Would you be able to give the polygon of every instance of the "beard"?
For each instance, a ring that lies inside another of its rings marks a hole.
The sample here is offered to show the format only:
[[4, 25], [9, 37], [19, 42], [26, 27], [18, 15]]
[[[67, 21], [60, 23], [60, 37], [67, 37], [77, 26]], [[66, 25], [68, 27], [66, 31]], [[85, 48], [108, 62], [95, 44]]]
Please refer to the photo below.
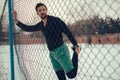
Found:
[[47, 18], [47, 14], [43, 13], [43, 15], [42, 13], [40, 17], [42, 18], [40, 19], [44, 19]]

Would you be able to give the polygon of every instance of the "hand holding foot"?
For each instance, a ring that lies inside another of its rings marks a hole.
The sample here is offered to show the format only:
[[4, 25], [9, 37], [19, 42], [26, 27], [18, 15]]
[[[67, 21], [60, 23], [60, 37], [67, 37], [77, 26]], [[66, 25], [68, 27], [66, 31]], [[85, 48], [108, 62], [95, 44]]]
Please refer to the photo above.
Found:
[[80, 53], [81, 48], [77, 45], [73, 47], [73, 52], [74, 50], [77, 54], [78, 56]]
[[78, 47], [76, 47], [75, 50], [78, 56], [80, 53], [80, 48]]

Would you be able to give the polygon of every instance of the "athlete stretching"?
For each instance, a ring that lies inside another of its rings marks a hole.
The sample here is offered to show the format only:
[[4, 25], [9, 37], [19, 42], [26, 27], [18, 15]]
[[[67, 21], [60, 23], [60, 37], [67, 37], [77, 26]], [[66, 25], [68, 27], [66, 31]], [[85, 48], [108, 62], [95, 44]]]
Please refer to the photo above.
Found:
[[[74, 78], [76, 76], [78, 67], [78, 55], [80, 52], [80, 51], [79, 47], [74, 37], [71, 32], [68, 28], [67, 26], [60, 18], [48, 15], [47, 14], [47, 9], [46, 5], [45, 5], [42, 3], [38, 3], [35, 8], [36, 8], [36, 11], [38, 15], [41, 19], [41, 21], [35, 25], [29, 26], [22, 23], [17, 19], [17, 15], [16, 11], [13, 11], [13, 19], [16, 23], [16, 25], [18, 25], [22, 30], [31, 32], [36, 31], [37, 31], [41, 30], [45, 37], [46, 38], [47, 46], [50, 52], [50, 59], [52, 63], [53, 67], [54, 71], [55, 69], [55, 73], [56, 73], [59, 80], [66, 80], [66, 78], [65, 74], [70, 78]], [[66, 34], [69, 39], [73, 45], [74, 49], [73, 47], [74, 52], [73, 54], [72, 61], [70, 58], [70, 54], [68, 48], [64, 42], [63, 43], [63, 38], [62, 33]]]

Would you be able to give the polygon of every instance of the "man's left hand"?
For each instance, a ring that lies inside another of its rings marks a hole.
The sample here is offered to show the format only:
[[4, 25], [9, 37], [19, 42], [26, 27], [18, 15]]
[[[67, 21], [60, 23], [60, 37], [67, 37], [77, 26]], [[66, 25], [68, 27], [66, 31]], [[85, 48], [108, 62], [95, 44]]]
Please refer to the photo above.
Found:
[[75, 46], [75, 51], [77, 54], [78, 56], [80, 52], [80, 47], [79, 46]]

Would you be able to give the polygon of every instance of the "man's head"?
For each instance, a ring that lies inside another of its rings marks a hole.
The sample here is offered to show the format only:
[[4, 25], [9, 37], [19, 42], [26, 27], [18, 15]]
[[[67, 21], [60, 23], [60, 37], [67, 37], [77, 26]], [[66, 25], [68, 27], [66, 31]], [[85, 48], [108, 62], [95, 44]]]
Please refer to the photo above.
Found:
[[42, 3], [38, 3], [35, 8], [38, 15], [39, 17], [40, 15], [41, 19], [45, 19], [47, 16], [47, 9], [46, 5]]

